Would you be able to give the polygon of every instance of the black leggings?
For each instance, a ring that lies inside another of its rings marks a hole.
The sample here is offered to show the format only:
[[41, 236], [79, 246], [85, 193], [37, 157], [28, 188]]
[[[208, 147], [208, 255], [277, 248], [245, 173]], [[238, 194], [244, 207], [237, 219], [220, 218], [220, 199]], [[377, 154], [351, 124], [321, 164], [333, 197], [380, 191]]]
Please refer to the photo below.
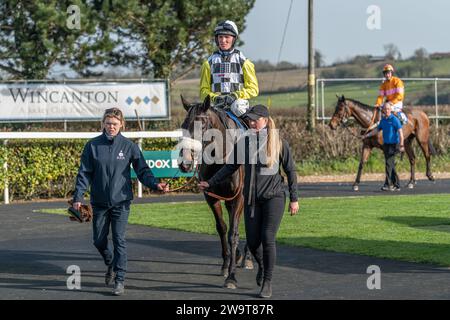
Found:
[[286, 197], [282, 195], [263, 201], [256, 201], [253, 219], [250, 217], [251, 213], [250, 206], [246, 206], [244, 214], [247, 245], [254, 256], [259, 266], [263, 263], [264, 271], [264, 279], [269, 281], [272, 279], [272, 275], [276, 259], [276, 243], [275, 245], [276, 234], [279, 228], [284, 212]]

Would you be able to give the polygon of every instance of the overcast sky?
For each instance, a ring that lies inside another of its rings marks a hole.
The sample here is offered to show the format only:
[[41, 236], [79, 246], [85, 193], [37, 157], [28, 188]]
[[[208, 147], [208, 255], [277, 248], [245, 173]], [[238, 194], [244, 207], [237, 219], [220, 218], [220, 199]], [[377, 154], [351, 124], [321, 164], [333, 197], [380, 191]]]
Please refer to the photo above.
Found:
[[[429, 53], [450, 51], [450, 1], [446, 0], [314, 0], [315, 30], [315, 47], [321, 51], [327, 64], [354, 56], [358, 54], [384, 55], [384, 45], [390, 43], [396, 44], [404, 58], [411, 56], [417, 48], [424, 47]], [[247, 27], [240, 37], [245, 43], [241, 48], [244, 54], [251, 60], [268, 60], [275, 63], [277, 59], [283, 32], [291, 0], [256, 0], [255, 5], [247, 17]], [[307, 64], [307, 0], [294, 0], [288, 25], [280, 60]], [[379, 16], [375, 11], [379, 8]]]

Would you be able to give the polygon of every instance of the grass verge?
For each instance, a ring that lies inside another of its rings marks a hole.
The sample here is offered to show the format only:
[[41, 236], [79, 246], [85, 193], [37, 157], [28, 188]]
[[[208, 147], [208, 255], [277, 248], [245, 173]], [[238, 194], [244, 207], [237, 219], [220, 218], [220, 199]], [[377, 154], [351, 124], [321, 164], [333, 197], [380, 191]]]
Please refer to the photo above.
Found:
[[[450, 266], [450, 234], [449, 195], [423, 195], [409, 196], [397, 195], [395, 196], [370, 197], [320, 198], [308, 198], [300, 200], [300, 214], [292, 217], [285, 213], [277, 238], [278, 243], [294, 246], [301, 246], [332, 251], [356, 254], [414, 262], [438, 264], [444, 266]], [[129, 223], [162, 228], [215, 235], [215, 225], [213, 216], [204, 202], [138, 204], [132, 205]], [[66, 214], [64, 209], [44, 210], [48, 213]], [[240, 233], [245, 238], [245, 233], [241, 224]]]

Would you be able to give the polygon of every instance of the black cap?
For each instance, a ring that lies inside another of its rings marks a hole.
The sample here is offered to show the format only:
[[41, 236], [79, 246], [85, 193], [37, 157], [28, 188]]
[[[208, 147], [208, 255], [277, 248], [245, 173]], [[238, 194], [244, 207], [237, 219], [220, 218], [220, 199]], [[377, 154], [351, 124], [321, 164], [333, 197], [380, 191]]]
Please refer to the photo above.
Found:
[[247, 117], [251, 119], [252, 120], [257, 120], [261, 117], [269, 118], [269, 112], [267, 107], [263, 105], [256, 105], [252, 107], [244, 114], [243, 118], [244, 117]]

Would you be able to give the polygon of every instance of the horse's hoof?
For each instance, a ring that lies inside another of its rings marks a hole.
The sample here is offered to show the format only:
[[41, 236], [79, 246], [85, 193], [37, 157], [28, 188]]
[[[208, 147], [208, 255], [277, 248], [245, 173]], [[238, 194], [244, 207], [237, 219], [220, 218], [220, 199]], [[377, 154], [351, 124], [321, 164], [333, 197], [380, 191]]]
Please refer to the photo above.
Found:
[[221, 275], [226, 278], [227, 278], [229, 274], [228, 269], [229, 268], [225, 269], [222, 269], [221, 271]]
[[353, 185], [353, 191], [359, 191], [359, 186], [357, 185]]
[[253, 261], [251, 260], [245, 260], [245, 269], [250, 270], [254, 269]]
[[415, 185], [413, 184], [415, 183], [411, 183], [411, 182], [407, 184], [407, 188], [409, 189], [413, 189]]
[[435, 180], [435, 178], [431, 175], [432, 176], [428, 176], [428, 178], [429, 180], [434, 182]]
[[228, 289], [236, 289], [237, 287], [237, 281], [231, 279], [227, 279], [224, 284], [224, 287]]

